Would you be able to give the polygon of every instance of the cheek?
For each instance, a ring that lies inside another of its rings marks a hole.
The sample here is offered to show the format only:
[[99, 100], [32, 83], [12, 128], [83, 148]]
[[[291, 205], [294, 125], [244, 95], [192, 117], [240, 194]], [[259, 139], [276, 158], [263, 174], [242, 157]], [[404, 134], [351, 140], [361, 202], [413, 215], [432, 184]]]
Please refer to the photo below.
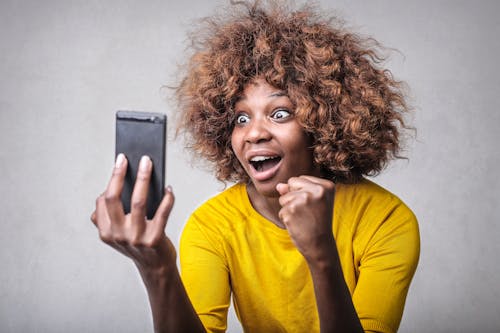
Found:
[[239, 138], [238, 132], [233, 130], [232, 134], [231, 135], [231, 148], [233, 152], [239, 161], [241, 162], [241, 158], [242, 151], [240, 145], [241, 140]]
[[292, 142], [291, 145], [293, 148], [294, 152], [299, 158], [301, 162], [308, 165], [313, 163], [314, 157], [314, 152], [312, 147], [313, 143], [311, 138], [305, 133], [301, 130], [295, 134], [297, 139]]
[[290, 133], [294, 133], [289, 136], [291, 140], [290, 144], [296, 151], [300, 151], [309, 150], [312, 145], [312, 141], [310, 137], [304, 132], [302, 128], [295, 128], [293, 132], [291, 130]]

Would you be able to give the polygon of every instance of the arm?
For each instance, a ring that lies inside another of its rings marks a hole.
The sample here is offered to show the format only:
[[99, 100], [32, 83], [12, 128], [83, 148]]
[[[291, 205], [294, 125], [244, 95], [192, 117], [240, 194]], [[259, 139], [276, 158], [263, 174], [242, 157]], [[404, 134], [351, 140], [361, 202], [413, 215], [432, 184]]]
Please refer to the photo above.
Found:
[[204, 328], [192, 306], [180, 279], [176, 264], [176, 252], [173, 245], [164, 232], [168, 217], [174, 202], [174, 197], [172, 191], [168, 189], [153, 219], [148, 222], [145, 217], [146, 201], [149, 182], [151, 176], [152, 164], [149, 158], [142, 158], [131, 200], [132, 206], [130, 214], [125, 215], [120, 199], [127, 167], [127, 161], [121, 153], [117, 159], [114, 170], [106, 191], [96, 200], [96, 210], [92, 215], [91, 219], [98, 229], [100, 237], [104, 242], [133, 260], [142, 278], [147, 290], [153, 317], [155, 332], [205, 332]]
[[280, 202], [283, 206], [280, 215], [287, 220], [287, 227], [292, 239], [308, 263], [314, 286], [321, 327], [322, 331], [337, 330], [337, 324], [331, 322], [338, 318], [342, 318], [340, 325], [346, 325], [341, 331], [354, 330], [357, 325], [350, 320], [359, 320], [365, 330], [372, 332], [396, 332], [400, 322], [408, 289], [417, 265], [419, 256], [419, 234], [417, 221], [412, 212], [400, 200], [393, 200], [392, 196], [388, 199], [370, 201], [371, 208], [365, 208], [372, 214], [366, 214], [370, 227], [364, 230], [362, 238], [358, 239], [363, 245], [363, 252], [353, 258], [342, 258], [346, 260], [355, 260], [359, 270], [352, 298], [344, 280], [336, 242], [331, 231], [334, 189], [331, 182], [317, 178], [304, 176], [290, 179], [287, 184], [278, 184], [278, 190], [281, 195]]
[[334, 239], [328, 247], [325, 244], [324, 257], [320, 258], [307, 260], [313, 282], [320, 323], [321, 332], [364, 332], [357, 314], [348, 288], [345, 282]]
[[151, 307], [155, 332], [205, 332], [204, 328], [189, 300], [177, 269], [168, 269], [163, 272], [147, 272], [141, 271], [141, 275], [147, 290]]
[[221, 238], [215, 225], [218, 217], [217, 213], [203, 205], [192, 214], [185, 225], [179, 243], [181, 276], [190, 299], [207, 332], [216, 333], [227, 332], [227, 315], [230, 305], [231, 293], [228, 263], [225, 257]]
[[307, 261], [310, 270], [315, 292], [321, 332], [364, 332], [343, 276], [341, 265], [331, 227], [334, 193], [334, 186], [332, 182], [314, 177], [302, 176], [297, 178], [291, 178], [287, 184], [278, 184], [277, 189], [281, 196], [280, 201], [282, 208], [279, 214], [280, 219], [285, 225], [295, 245]]

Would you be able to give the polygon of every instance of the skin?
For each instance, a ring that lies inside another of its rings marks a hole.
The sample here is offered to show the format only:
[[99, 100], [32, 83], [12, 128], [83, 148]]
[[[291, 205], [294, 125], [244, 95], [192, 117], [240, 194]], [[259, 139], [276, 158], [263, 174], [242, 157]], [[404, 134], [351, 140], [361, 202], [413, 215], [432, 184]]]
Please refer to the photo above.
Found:
[[281, 183], [276, 186], [280, 194], [279, 203], [282, 207], [279, 213], [279, 218], [284, 224], [294, 244], [304, 257], [309, 267], [315, 291], [316, 301], [320, 322], [320, 332], [364, 332], [354, 307], [350, 293], [344, 279], [336, 244], [331, 228], [334, 197], [334, 183], [317, 177], [301, 175], [303, 176], [290, 178], [287, 183]]
[[[240, 163], [250, 177], [252, 182], [247, 186], [248, 194], [254, 208], [266, 218], [284, 229], [284, 225], [278, 215], [280, 209], [279, 198], [280, 194], [276, 188], [277, 184], [287, 182], [290, 177], [307, 174], [319, 176], [319, 171], [313, 163], [313, 153], [310, 148], [311, 144], [310, 140], [299, 123], [295, 119], [293, 115], [293, 104], [284, 92], [273, 87], [261, 80], [255, 80], [249, 84], [235, 104], [236, 122], [231, 138], [232, 148]], [[273, 177], [263, 180], [256, 179], [255, 172], [248, 159], [249, 156], [263, 154], [279, 155], [281, 159], [279, 168]]]
[[120, 198], [127, 167], [127, 161], [123, 155], [119, 155], [116, 162], [110, 181], [104, 193], [96, 199], [96, 209], [92, 214], [91, 219], [98, 229], [101, 240], [119, 252], [132, 259], [139, 271], [147, 290], [153, 318], [155, 332], [206, 332], [193, 308], [182, 283], [176, 264], [176, 251], [170, 239], [166, 236], [164, 231], [169, 215], [174, 203], [174, 196], [170, 186], [166, 190], [165, 195], [152, 220], [146, 221], [146, 202], [149, 182], [151, 177], [152, 165], [151, 160], [146, 156], [142, 157], [131, 199], [131, 212], [125, 216]]
[[[331, 226], [335, 191], [333, 182], [321, 178], [319, 169], [314, 165], [310, 139], [293, 115], [293, 104], [283, 91], [279, 90], [257, 78], [245, 88], [235, 106], [237, 117], [231, 140], [233, 151], [252, 181], [247, 186], [247, 192], [254, 208], [271, 222], [288, 231], [293, 242], [308, 263], [314, 286], [321, 332], [363, 332], [348, 289], [345, 283]], [[100, 237], [104, 242], [123, 254], [131, 258], [137, 267], [147, 289], [156, 332], [205, 332], [204, 328], [189, 300], [176, 267], [176, 251], [164, 230], [175, 199], [171, 188], [167, 188], [165, 195], [152, 221], [145, 220], [147, 191], [151, 175], [152, 165], [149, 158], [143, 156], [132, 196], [130, 213], [125, 215], [120, 199], [126, 171], [127, 161], [123, 156], [119, 156], [106, 190], [96, 201], [96, 209], [91, 219], [98, 229]], [[278, 156], [282, 159], [265, 177], [254, 169], [249, 160], [252, 156]]]
[[[241, 164], [251, 178], [251, 182], [247, 187], [248, 194], [254, 208], [265, 217], [280, 227], [286, 228], [294, 244], [307, 261], [312, 277], [320, 322], [321, 332], [363, 332], [359, 319], [354, 308], [350, 294], [344, 279], [335, 241], [331, 228], [335, 190], [333, 182], [320, 178], [319, 168], [314, 165], [310, 139], [293, 115], [293, 104], [285, 93], [258, 79], [247, 86], [241, 97], [235, 105], [237, 123], [233, 131], [231, 141], [233, 150]], [[264, 181], [255, 178], [251, 165], [247, 158], [255, 150], [270, 151], [275, 152], [282, 157], [279, 167], [274, 176]], [[275, 113], [280, 110], [287, 110], [289, 116], [277, 118]], [[243, 122], [237, 121], [241, 114]]]

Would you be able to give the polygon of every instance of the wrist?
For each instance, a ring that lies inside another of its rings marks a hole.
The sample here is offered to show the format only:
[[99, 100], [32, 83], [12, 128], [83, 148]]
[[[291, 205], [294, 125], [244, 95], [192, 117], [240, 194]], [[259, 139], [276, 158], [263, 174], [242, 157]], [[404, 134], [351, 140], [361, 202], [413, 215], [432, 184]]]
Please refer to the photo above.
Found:
[[329, 240], [324, 242], [321, 246], [319, 246], [313, 251], [305, 256], [306, 261], [311, 271], [318, 272], [323, 272], [334, 270], [340, 268], [340, 261], [335, 241], [333, 236]]
[[167, 264], [159, 266], [153, 267], [143, 267], [136, 265], [143, 281], [148, 289], [151, 287], [156, 288], [161, 287], [165, 284], [174, 279], [176, 274], [178, 275], [178, 271], [175, 262], [172, 264]]
[[150, 252], [138, 260], [133, 260], [144, 281], [149, 280], [155, 280], [159, 279], [170, 278], [174, 272], [177, 272], [177, 254], [175, 249], [171, 242], [167, 238], [165, 241], [161, 241], [157, 247], [145, 249], [144, 250]]

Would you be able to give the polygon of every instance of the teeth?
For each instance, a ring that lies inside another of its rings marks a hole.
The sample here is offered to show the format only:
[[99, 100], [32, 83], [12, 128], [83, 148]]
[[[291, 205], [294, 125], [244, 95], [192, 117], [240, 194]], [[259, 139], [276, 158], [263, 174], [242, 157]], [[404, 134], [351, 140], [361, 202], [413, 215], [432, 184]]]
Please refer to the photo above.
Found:
[[267, 160], [276, 158], [276, 156], [273, 157], [269, 156], [255, 156], [250, 159], [251, 162], [258, 162]]

